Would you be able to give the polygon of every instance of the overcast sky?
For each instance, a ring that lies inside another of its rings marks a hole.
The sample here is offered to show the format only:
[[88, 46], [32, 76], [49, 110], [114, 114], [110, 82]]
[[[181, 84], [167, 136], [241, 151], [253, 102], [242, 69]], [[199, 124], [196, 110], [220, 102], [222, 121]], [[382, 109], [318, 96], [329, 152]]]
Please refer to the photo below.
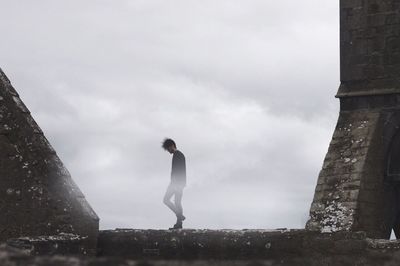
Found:
[[328, 0], [48, 0], [0, 0], [0, 67], [6, 73], [100, 218], [100, 228], [169, 228], [175, 221], [175, 217], [161, 202], [170, 177], [171, 155], [160, 148], [163, 138], [172, 137], [186, 157], [188, 185], [184, 191], [183, 204], [187, 228], [302, 228], [306, 222], [318, 175], [338, 116], [339, 102], [335, 97], [339, 84], [339, 1]]

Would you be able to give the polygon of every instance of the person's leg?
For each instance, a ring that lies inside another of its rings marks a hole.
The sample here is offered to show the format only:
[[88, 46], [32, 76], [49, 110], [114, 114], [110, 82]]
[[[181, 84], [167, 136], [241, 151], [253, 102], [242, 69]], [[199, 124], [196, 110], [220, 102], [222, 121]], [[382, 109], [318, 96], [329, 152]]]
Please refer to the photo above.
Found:
[[176, 190], [174, 199], [176, 212], [177, 219], [178, 221], [182, 221], [186, 218], [183, 215], [182, 199], [183, 193], [183, 188], [177, 188]]
[[167, 205], [177, 216], [177, 212], [174, 202], [173, 204], [170, 200], [175, 193], [174, 187], [170, 184], [167, 189], [165, 194], [164, 197], [163, 201], [165, 205]]

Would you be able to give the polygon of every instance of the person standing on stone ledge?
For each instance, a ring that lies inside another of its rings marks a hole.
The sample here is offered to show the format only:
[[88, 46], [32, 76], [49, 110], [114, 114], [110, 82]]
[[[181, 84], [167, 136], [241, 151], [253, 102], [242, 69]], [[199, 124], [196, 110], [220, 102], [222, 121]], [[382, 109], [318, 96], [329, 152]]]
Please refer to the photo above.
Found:
[[[175, 214], [177, 218], [177, 222], [173, 227], [168, 229], [182, 229], [182, 222], [185, 220], [185, 216], [183, 215], [182, 200], [183, 190], [186, 185], [186, 166], [185, 157], [183, 153], [177, 149], [176, 144], [172, 139], [167, 138], [163, 142], [162, 147], [167, 151], [173, 155], [172, 161], [171, 180], [163, 199], [164, 204], [168, 206]], [[172, 195], [174, 198], [174, 202], [171, 202]]]

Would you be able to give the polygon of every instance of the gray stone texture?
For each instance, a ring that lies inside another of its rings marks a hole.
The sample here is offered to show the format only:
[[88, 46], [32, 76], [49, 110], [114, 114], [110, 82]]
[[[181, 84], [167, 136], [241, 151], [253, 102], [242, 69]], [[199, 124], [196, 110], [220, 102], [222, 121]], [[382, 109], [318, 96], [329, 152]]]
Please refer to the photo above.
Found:
[[385, 224], [384, 211], [385, 206], [383, 182], [386, 169], [388, 152], [393, 138], [400, 127], [400, 0], [340, 0], [340, 16], [341, 34], [340, 38], [341, 54], [341, 83], [337, 96], [340, 100], [340, 115], [328, 151], [318, 178], [316, 189], [310, 212], [310, 218], [306, 225], [307, 229], [325, 232], [346, 231], [365, 231], [369, 236], [378, 238], [386, 237], [387, 225]]
[[87, 255], [87, 243], [88, 237], [82, 237], [78, 235], [62, 233], [54, 236], [47, 236], [25, 237], [16, 238], [10, 239], [6, 242], [9, 247], [15, 248], [29, 255], [40, 256], [47, 255], [45, 256], [64, 255]]
[[400, 69], [400, 0], [340, 0], [340, 22], [341, 28], [340, 35], [341, 57], [341, 85], [338, 94], [339, 97], [348, 96], [371, 95], [393, 93], [400, 93], [400, 81], [399, 77]]
[[324, 234], [303, 230], [205, 230], [186, 229], [182, 230], [146, 230], [118, 229], [101, 231], [99, 235], [98, 252], [98, 257], [122, 257], [136, 259], [157, 259], [172, 260], [176, 259], [191, 260], [206, 260], [210, 259], [223, 260], [256, 259], [260, 260], [271, 259], [296, 258], [300, 256], [348, 255], [363, 253], [369, 247], [365, 232], [352, 232], [328, 233]]
[[0, 241], [5, 241], [11, 238], [26, 236], [57, 235], [61, 233], [75, 234], [87, 238], [85, 246], [85, 253], [94, 254], [97, 240], [99, 219], [86, 200], [82, 193], [73, 181], [69, 173], [45, 137], [42, 131], [32, 117], [8, 79], [0, 68], [0, 148], [1, 152], [0, 165], [0, 208], [1, 212], [0, 221]]
[[[129, 266], [188, 265], [237, 265], [256, 266], [279, 265], [296, 266], [305, 265], [309, 266], [334, 265], [346, 266], [361, 265], [381, 265], [385, 266], [396, 265], [400, 262], [400, 241], [379, 240], [367, 238], [365, 232], [343, 232], [331, 234], [323, 234], [302, 230], [173, 230], [126, 230], [116, 230], [100, 231], [99, 238], [99, 252], [98, 257], [78, 256], [31, 256], [32, 252], [23, 246], [0, 246], [0, 265], [72, 265], [76, 266], [91, 265], [125, 265]], [[39, 238], [40, 246], [50, 247], [55, 243], [53, 238], [44, 239]], [[70, 237], [71, 245], [76, 245], [75, 239]], [[66, 237], [63, 241], [69, 241]], [[46, 241], [50, 242], [46, 246]]]

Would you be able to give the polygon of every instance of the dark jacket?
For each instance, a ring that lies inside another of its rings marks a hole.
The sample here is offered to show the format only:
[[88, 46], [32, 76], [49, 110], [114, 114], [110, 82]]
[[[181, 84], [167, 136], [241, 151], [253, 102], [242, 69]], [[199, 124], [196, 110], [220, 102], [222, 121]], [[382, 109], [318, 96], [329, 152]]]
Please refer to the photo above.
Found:
[[184, 155], [181, 151], [177, 150], [173, 153], [172, 163], [171, 178], [171, 183], [184, 186], [186, 185], [186, 168], [185, 157]]

